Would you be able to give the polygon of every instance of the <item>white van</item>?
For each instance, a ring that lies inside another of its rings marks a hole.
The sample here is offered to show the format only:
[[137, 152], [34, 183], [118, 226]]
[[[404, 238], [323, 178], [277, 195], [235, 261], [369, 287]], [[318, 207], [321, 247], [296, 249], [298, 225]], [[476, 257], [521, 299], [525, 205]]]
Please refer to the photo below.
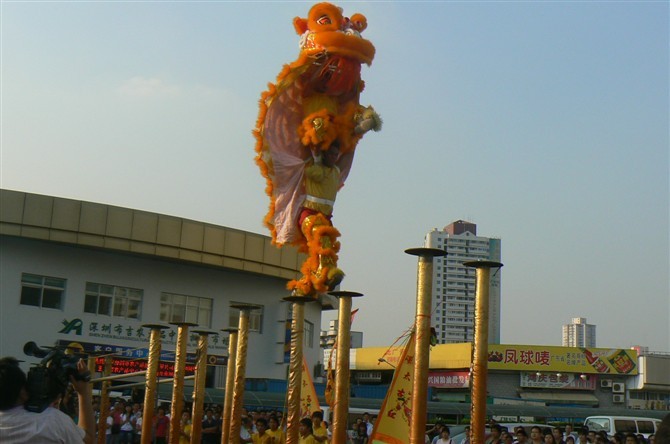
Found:
[[[356, 418], [362, 418], [364, 413], [368, 413], [371, 417], [371, 419], [378, 416], [379, 412], [379, 409], [349, 408], [348, 412], [347, 425], [348, 430], [355, 422]], [[324, 416], [324, 420], [331, 424], [333, 420], [333, 412], [328, 405], [324, 405], [322, 409]]]
[[627, 433], [641, 434], [647, 439], [650, 434], [654, 434], [660, 425], [661, 420], [653, 418], [618, 416], [591, 416], [586, 418], [584, 424], [589, 430], [594, 432], [605, 431], [610, 436], [618, 433], [629, 434]]

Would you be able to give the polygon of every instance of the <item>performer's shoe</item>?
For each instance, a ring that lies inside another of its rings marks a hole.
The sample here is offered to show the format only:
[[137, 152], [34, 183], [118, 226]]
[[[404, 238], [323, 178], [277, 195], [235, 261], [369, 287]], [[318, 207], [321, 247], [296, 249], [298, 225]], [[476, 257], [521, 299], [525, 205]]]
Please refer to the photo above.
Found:
[[345, 275], [341, 269], [337, 268], [333, 268], [328, 271], [327, 276], [327, 280], [326, 284], [330, 290], [332, 290], [341, 283]]
[[294, 288], [291, 293], [291, 297], [305, 297], [306, 295], [304, 292], [297, 288]]

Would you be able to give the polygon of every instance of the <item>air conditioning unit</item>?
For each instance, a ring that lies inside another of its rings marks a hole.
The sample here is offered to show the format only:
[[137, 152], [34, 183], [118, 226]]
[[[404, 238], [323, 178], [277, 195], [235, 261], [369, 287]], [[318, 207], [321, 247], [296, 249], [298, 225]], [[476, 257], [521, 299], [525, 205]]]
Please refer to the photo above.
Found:
[[612, 392], [615, 393], [625, 393], [625, 384], [620, 382], [614, 382], [616, 383], [612, 383]]
[[603, 388], [611, 388], [612, 386], [612, 380], [610, 379], [602, 379], [600, 382], [600, 387]]
[[625, 395], [623, 394], [614, 394], [613, 397], [613, 403], [624, 403], [625, 399]]

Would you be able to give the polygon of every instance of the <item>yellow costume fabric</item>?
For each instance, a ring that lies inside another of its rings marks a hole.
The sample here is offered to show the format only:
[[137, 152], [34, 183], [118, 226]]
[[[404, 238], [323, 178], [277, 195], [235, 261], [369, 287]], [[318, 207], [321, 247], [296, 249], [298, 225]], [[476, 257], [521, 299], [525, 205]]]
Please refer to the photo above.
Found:
[[302, 435], [299, 439], [299, 444], [319, 444], [315, 439], [313, 435], [312, 436], [311, 434], [306, 437], [302, 437]]
[[270, 429], [266, 430], [266, 434], [267, 434], [275, 439], [274, 444], [281, 444], [285, 443], [285, 436], [283, 430], [282, 430], [278, 428], [277, 430], [273, 431]]
[[321, 426], [317, 428], [318, 427], [313, 427], [313, 435], [317, 437], [325, 437], [327, 438], [328, 433], [327, 429], [323, 423], [321, 423]]
[[[306, 194], [306, 198], [303, 204], [304, 207], [320, 212], [327, 216], [331, 215], [333, 211], [333, 205], [335, 201], [340, 182], [340, 170], [336, 167], [329, 167], [316, 163], [306, 168], [305, 172], [306, 178], [305, 184]], [[332, 203], [325, 203], [327, 201]]]
[[260, 437], [258, 433], [254, 433], [252, 436], [252, 440], [253, 444], [269, 444], [273, 443], [273, 438], [266, 432], [261, 436]]
[[179, 444], [189, 444], [190, 442], [190, 438], [191, 434], [192, 426], [191, 424], [186, 424], [188, 425], [185, 425], [183, 430], [186, 435], [188, 435], [188, 437], [182, 436], [179, 437]]

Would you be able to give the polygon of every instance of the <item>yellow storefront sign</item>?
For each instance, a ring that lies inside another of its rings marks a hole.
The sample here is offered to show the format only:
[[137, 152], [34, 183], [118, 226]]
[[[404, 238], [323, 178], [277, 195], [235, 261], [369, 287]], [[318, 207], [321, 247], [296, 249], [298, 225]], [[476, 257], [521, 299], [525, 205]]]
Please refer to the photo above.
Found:
[[563, 372], [609, 374], [638, 374], [636, 350], [587, 348], [547, 346], [499, 345], [489, 345], [488, 368], [492, 370], [550, 371]]
[[[489, 345], [488, 369], [492, 370], [556, 372], [568, 372], [590, 374], [627, 374], [634, 375], [638, 374], [637, 363], [638, 359], [636, 350], [620, 349], [587, 348], [527, 345], [501, 345]], [[351, 364], [353, 370], [391, 370], [390, 364], [396, 367], [402, 351], [401, 347], [384, 348], [380, 347], [370, 347], [368, 348], [352, 349]], [[459, 344], [442, 344], [434, 346], [430, 353], [430, 369], [469, 369], [471, 365], [471, 343], [461, 343]]]

